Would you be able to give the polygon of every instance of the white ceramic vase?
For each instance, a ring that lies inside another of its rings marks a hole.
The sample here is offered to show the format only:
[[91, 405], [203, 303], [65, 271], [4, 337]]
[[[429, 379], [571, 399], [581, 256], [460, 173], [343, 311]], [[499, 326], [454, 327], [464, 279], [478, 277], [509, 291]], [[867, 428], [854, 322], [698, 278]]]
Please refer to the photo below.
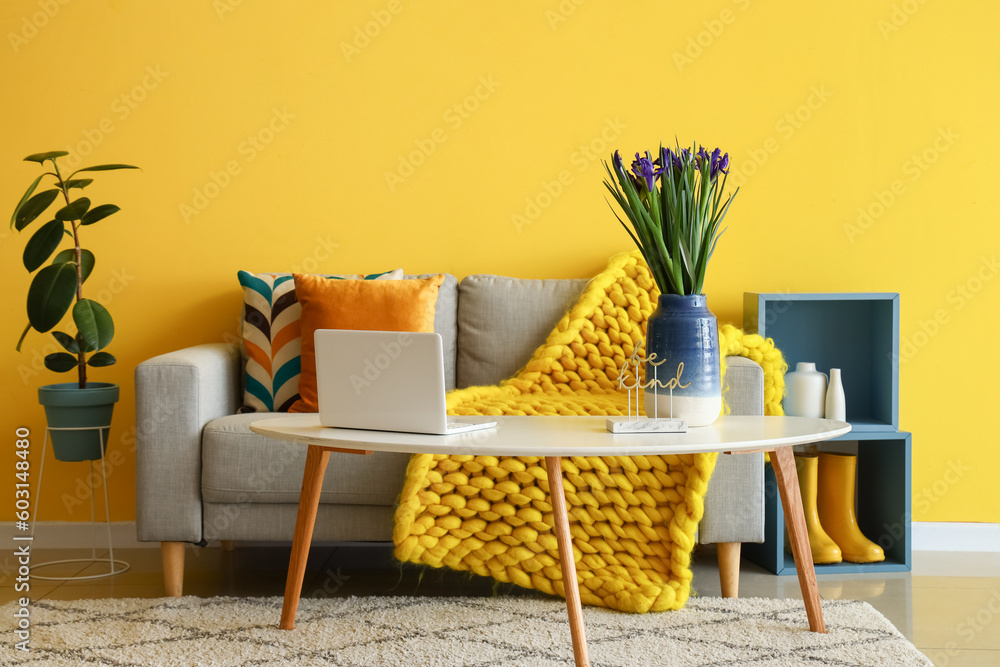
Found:
[[841, 376], [841, 369], [837, 368], [830, 368], [829, 384], [827, 388], [825, 402], [825, 418], [841, 421], [846, 421], [846, 401]]
[[816, 370], [815, 363], [807, 362], [797, 362], [795, 371], [786, 373], [785, 382], [787, 391], [783, 405], [785, 415], [792, 416], [823, 418], [826, 412], [827, 376]]

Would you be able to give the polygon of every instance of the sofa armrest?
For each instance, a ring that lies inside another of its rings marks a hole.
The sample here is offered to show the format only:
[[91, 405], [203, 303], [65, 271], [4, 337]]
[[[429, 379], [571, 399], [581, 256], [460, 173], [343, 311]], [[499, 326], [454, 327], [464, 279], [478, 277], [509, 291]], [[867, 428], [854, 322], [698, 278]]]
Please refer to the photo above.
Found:
[[240, 376], [240, 352], [236, 346], [225, 344], [210, 344], [192, 347], [155, 357], [140, 364], [135, 371], [136, 393], [137, 536], [139, 541], [176, 541], [199, 542], [203, 536], [201, 486], [202, 430], [208, 422], [221, 416], [235, 413], [239, 406]]
[[[764, 537], [764, 504], [763, 453], [728, 455], [720, 454], [706, 494], [704, 516], [699, 526], [699, 540], [704, 543], [747, 542], [762, 542]], [[732, 415], [764, 415], [764, 393], [763, 370], [757, 363], [743, 357], [730, 356], [726, 358], [727, 370], [724, 380], [723, 397]]]

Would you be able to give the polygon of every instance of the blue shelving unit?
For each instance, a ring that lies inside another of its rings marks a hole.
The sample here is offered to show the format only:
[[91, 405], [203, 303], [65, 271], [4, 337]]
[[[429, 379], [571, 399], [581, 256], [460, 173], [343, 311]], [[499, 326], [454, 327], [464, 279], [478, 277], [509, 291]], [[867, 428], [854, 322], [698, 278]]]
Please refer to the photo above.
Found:
[[[885, 549], [886, 560], [880, 563], [816, 565], [816, 574], [890, 572], [902, 572], [911, 570], [911, 433], [898, 431], [899, 294], [888, 293], [744, 293], [744, 330], [772, 338], [793, 371], [797, 361], [814, 362], [823, 373], [832, 367], [841, 368], [847, 403], [847, 417], [853, 430], [838, 440], [858, 441], [857, 516], [862, 532]], [[744, 545], [744, 553], [756, 563], [781, 576], [796, 573], [792, 555], [786, 552], [784, 516], [772, 469], [768, 466], [765, 473], [765, 543]]]

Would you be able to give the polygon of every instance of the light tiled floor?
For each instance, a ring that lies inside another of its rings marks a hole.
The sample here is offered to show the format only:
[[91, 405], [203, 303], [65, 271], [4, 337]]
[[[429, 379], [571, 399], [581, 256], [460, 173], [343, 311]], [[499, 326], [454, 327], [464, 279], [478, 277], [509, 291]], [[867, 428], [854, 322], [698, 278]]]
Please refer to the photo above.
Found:
[[[1000, 666], [1000, 554], [914, 553], [914, 570], [910, 574], [819, 576], [820, 594], [825, 599], [859, 599], [872, 604], [937, 665], [951, 667], [988, 665]], [[534, 595], [538, 594], [458, 572], [402, 565], [393, 560], [389, 548], [382, 546], [313, 547], [302, 596], [399, 595]], [[236, 551], [191, 547], [186, 552], [184, 594], [203, 596], [282, 596], [289, 553], [288, 546], [237, 546]], [[70, 600], [92, 598], [156, 597], [163, 595], [160, 549], [117, 549], [114, 556], [130, 563], [129, 571], [105, 579], [59, 582], [31, 580], [30, 598]], [[777, 577], [746, 561], [742, 563], [740, 596], [745, 597], [801, 597], [796, 577]], [[694, 587], [697, 595], [720, 596], [714, 549], [705, 546], [696, 553]], [[33, 553], [33, 562], [90, 557], [90, 550], [40, 550]], [[61, 565], [38, 572], [49, 575], [107, 572], [106, 562], [99, 565]], [[0, 573], [0, 604], [24, 595], [14, 590], [14, 576], [7, 569]]]

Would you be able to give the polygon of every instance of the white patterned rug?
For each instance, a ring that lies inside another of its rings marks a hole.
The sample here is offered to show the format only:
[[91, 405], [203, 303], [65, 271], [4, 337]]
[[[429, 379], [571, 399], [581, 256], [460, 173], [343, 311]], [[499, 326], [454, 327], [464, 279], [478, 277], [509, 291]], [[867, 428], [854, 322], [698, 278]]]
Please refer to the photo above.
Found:
[[[281, 598], [185, 598], [60, 601], [37, 600], [30, 605], [30, 653], [14, 650], [13, 603], [0, 608], [1, 665], [110, 665], [121, 667], [160, 665], [350, 665], [404, 666], [455, 665], [484, 667], [517, 666], [541, 667], [573, 664], [570, 634], [563, 601], [509, 597], [487, 598], [380, 597], [302, 600], [293, 632], [278, 630]], [[583, 609], [593, 666], [635, 667], [641, 665], [835, 665], [839, 666], [932, 665], [888, 621], [867, 603], [854, 601], [825, 601], [823, 607], [828, 633], [823, 635], [808, 632], [803, 604], [798, 600], [692, 598], [683, 611], [634, 615], [594, 608]]]

